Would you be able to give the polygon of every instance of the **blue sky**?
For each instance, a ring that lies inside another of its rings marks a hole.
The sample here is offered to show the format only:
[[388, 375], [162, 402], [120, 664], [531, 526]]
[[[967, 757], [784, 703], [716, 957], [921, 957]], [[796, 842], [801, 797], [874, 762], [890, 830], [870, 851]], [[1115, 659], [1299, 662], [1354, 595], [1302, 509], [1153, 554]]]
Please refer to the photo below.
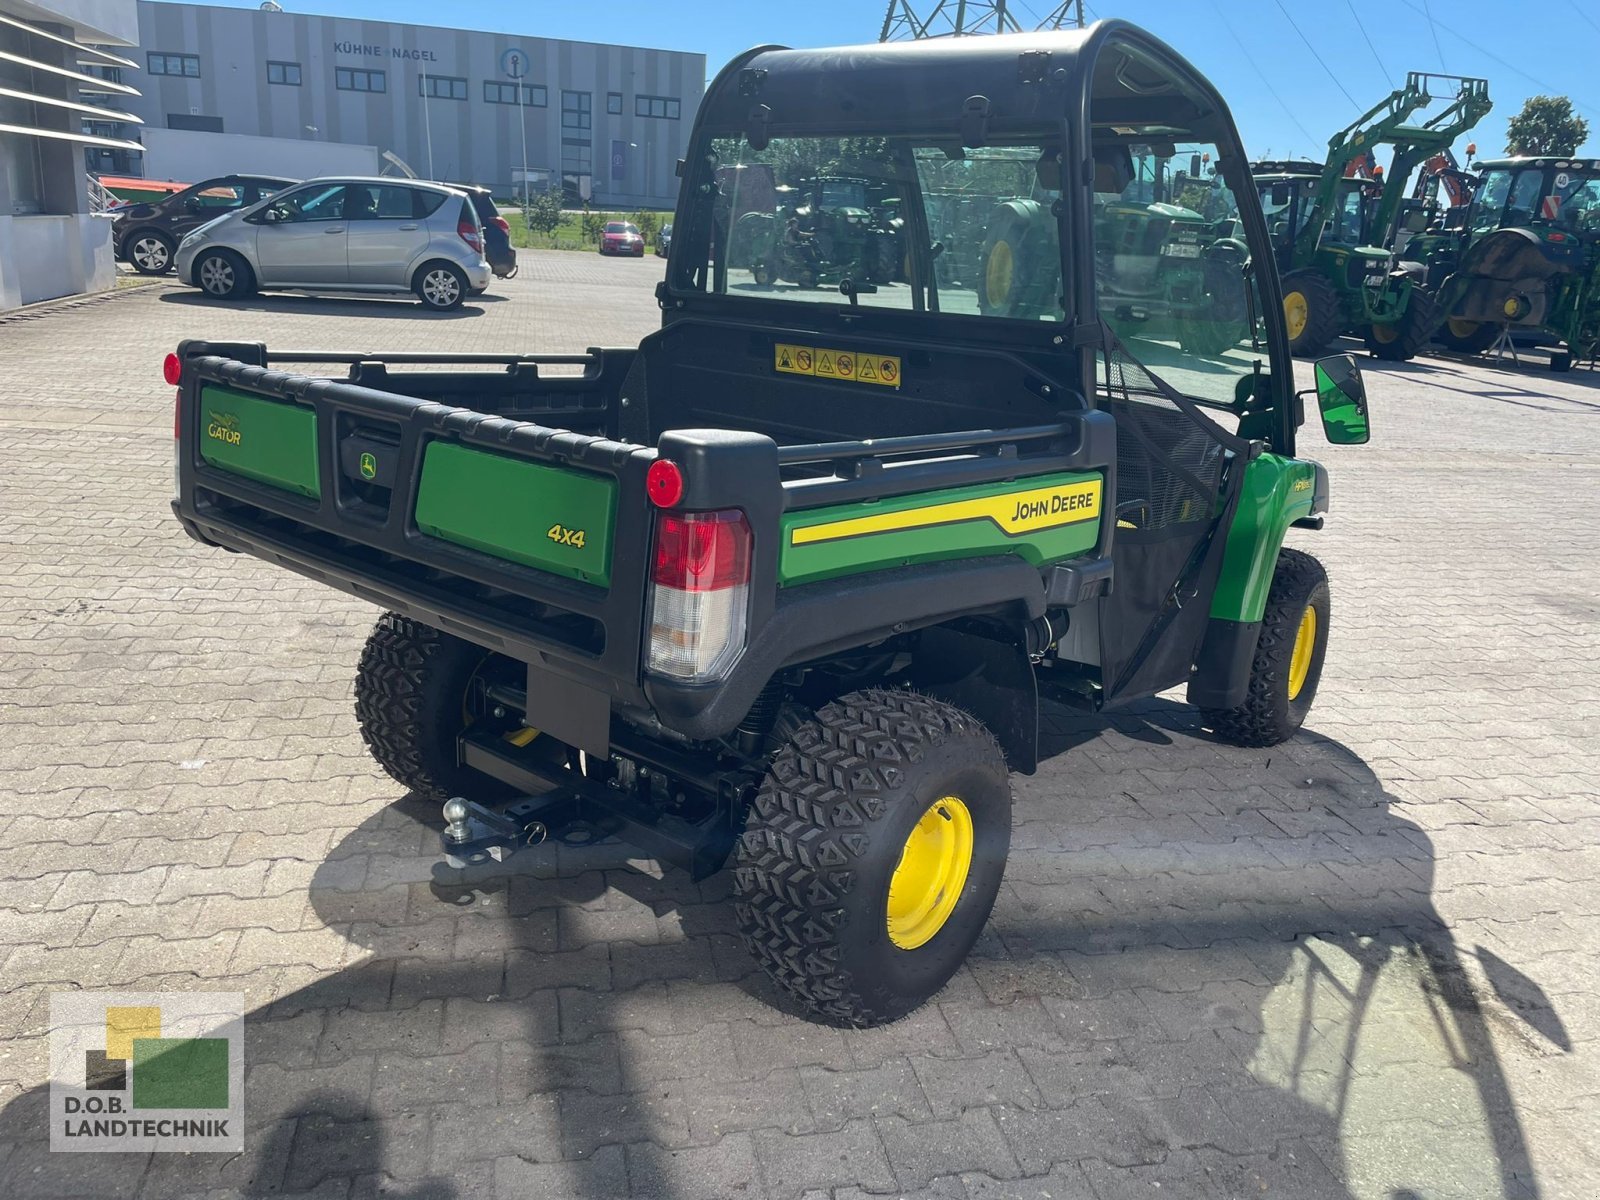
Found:
[[[1499, 0], [1096, 0], [1088, 0], [1090, 16], [1118, 16], [1148, 28], [1190, 58], [1224, 92], [1253, 157], [1320, 156], [1330, 134], [1382, 98], [1410, 69], [1488, 77], [1495, 110], [1472, 132], [1482, 158], [1503, 151], [1505, 122], [1531, 93], [1567, 94], [1596, 131], [1579, 153], [1600, 157], [1600, 6], [1589, 0], [1547, 0], [1521, 7]], [[876, 40], [888, 0], [805, 0], [781, 4], [766, 0], [604, 0], [595, 5], [544, 3], [509, 5], [481, 0], [382, 0], [280, 0], [291, 10], [705, 52], [710, 74], [741, 49], [767, 42], [804, 46]], [[1054, 7], [1051, 0], [1010, 0], [1009, 6], [1026, 28]], [[919, 12], [932, 7], [933, 0], [912, 0]], [[256, 0], [237, 0], [232, 6], [256, 7]]]

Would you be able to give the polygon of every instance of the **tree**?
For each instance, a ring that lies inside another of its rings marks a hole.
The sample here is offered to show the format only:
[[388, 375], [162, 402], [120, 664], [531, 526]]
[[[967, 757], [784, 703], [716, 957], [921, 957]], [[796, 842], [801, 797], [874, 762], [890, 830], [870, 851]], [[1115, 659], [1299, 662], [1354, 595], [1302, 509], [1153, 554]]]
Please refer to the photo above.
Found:
[[1512, 156], [1573, 155], [1589, 135], [1589, 122], [1582, 117], [1574, 115], [1572, 101], [1564, 96], [1535, 95], [1526, 101], [1521, 112], [1508, 122], [1506, 153]]
[[528, 209], [527, 221], [529, 229], [549, 236], [553, 235], [561, 223], [563, 214], [561, 192], [557, 189], [546, 189], [533, 197]]
[[606, 221], [605, 214], [592, 211], [585, 200], [581, 223], [582, 235], [585, 241], [598, 242]]
[[652, 211], [641, 210], [634, 213], [630, 219], [638, 229], [642, 237], [648, 242], [654, 234], [659, 222], [658, 214]]

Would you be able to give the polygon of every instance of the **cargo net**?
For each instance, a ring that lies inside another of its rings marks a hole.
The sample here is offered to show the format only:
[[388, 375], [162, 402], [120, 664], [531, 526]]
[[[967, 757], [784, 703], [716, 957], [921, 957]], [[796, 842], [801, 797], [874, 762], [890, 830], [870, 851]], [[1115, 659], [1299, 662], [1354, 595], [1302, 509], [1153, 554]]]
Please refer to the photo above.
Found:
[[1113, 414], [1119, 427], [1116, 493], [1118, 521], [1151, 532], [1213, 519], [1221, 509], [1225, 450], [1243, 450], [1244, 442], [1220, 427], [1185, 397], [1149, 371], [1106, 326], [1103, 346], [1104, 386], [1100, 406]]

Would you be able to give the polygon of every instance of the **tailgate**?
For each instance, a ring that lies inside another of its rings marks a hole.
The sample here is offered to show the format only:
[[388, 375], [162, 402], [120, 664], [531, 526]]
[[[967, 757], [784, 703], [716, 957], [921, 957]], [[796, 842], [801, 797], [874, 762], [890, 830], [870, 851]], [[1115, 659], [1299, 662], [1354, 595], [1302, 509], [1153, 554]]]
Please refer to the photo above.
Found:
[[[200, 539], [278, 562], [371, 601], [405, 612], [618, 697], [637, 696], [649, 520], [644, 477], [654, 450], [340, 381], [292, 375], [218, 355], [194, 355], [186, 355], [179, 404], [178, 516]], [[618, 513], [630, 511], [639, 519], [619, 524]]]

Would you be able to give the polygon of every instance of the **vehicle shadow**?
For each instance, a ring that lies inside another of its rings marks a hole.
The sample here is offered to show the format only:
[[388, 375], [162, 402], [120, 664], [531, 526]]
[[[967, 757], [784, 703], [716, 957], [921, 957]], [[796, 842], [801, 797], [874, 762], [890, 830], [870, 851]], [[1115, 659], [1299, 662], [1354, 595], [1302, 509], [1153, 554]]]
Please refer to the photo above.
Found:
[[[996, 1053], [1018, 1058], [1029, 1079], [1022, 1095], [997, 1095], [1005, 1138], [1026, 1175], [1081, 1159], [1154, 1174], [1173, 1195], [1433, 1196], [1437, 1158], [1476, 1196], [1537, 1197], [1528, 1147], [1490, 1031], [1525, 1024], [1558, 1049], [1572, 1044], [1537, 984], [1483, 947], [1468, 962], [1432, 907], [1433, 846], [1355, 753], [1311, 732], [1268, 752], [1221, 747], [1186, 706], [1151, 700], [1110, 721], [1050, 708], [1044, 726], [1045, 773], [1018, 781], [1014, 849], [1000, 901], [970, 964], [928, 1010], [874, 1035], [818, 1031], [783, 1009], [734, 936], [727, 871], [698, 885], [679, 872], [658, 873], [619, 843], [541, 846], [500, 865], [456, 872], [437, 862], [438, 806], [405, 796], [350, 831], [315, 869], [298, 937], [338, 938], [349, 948], [338, 968], [285, 968], [277, 995], [246, 1015], [246, 1149], [240, 1155], [49, 1155], [42, 1087], [0, 1109], [0, 1192], [113, 1196], [378, 1194], [420, 1200], [489, 1195], [715, 1197], [745, 1192], [734, 1156], [673, 1158], [749, 1130], [837, 1133], [814, 1097], [788, 1104], [778, 1081], [801, 1043], [882, 1048], [982, 1079]], [[1417, 1129], [1441, 1146], [1434, 1156], [1404, 1149]], [[815, 1180], [768, 1181], [774, 1195], [796, 1196]], [[813, 1079], [853, 1065], [824, 1055]], [[847, 1161], [855, 1143], [842, 1137], [829, 1155]]]
[[200, 308], [261, 312], [289, 315], [353, 317], [390, 319], [407, 315], [426, 320], [452, 320], [471, 319], [483, 316], [480, 304], [505, 302], [507, 298], [486, 293], [469, 297], [458, 309], [440, 312], [427, 309], [414, 299], [398, 294], [391, 296], [343, 296], [305, 295], [294, 293], [257, 293], [243, 300], [217, 301], [196, 290], [169, 290], [161, 291], [158, 299], [163, 303]]

